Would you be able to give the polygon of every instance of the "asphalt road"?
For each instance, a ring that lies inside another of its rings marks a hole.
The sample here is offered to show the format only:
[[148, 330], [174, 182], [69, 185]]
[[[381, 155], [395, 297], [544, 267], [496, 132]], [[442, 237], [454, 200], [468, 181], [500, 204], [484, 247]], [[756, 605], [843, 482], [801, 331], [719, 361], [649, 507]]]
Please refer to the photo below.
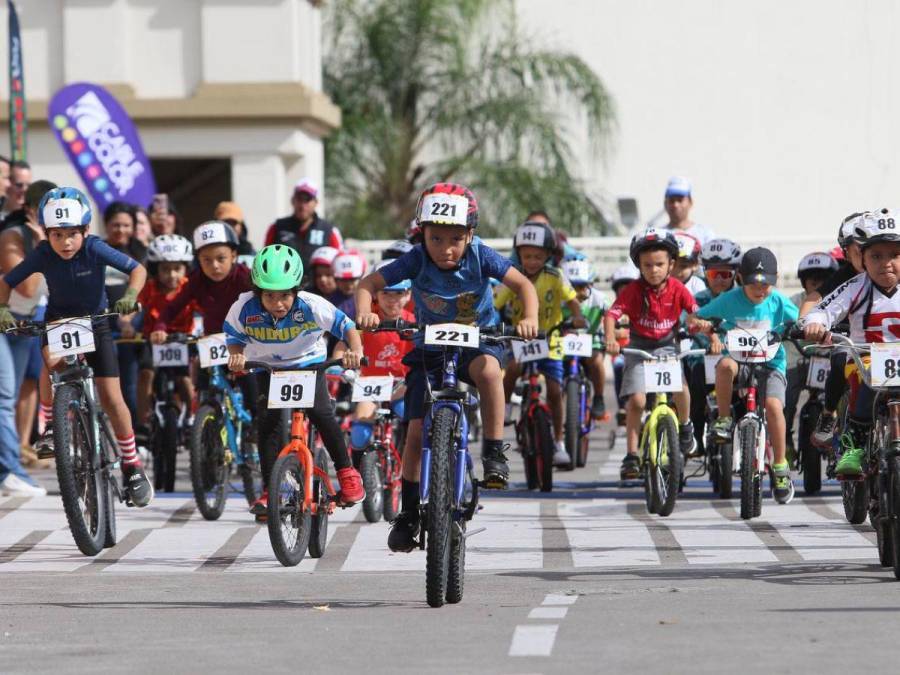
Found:
[[845, 523], [837, 484], [827, 485], [821, 496], [778, 506], [767, 496], [761, 518], [748, 523], [738, 519], [736, 501], [712, 501], [708, 482], [692, 478], [673, 515], [664, 519], [645, 513], [640, 487], [617, 487], [621, 438], [610, 456], [605, 433], [596, 433], [588, 468], [557, 474], [559, 489], [550, 497], [517, 489], [486, 497], [474, 524], [488, 530], [469, 539], [465, 598], [459, 605], [430, 609], [424, 598], [424, 553], [390, 554], [385, 547], [387, 524], [366, 525], [357, 507], [334, 515], [325, 557], [285, 570], [274, 560], [265, 529], [255, 525], [236, 495], [220, 521], [207, 523], [197, 514], [187, 491], [157, 498], [148, 510], [119, 510], [120, 543], [92, 560], [80, 555], [71, 540], [57, 495], [27, 500], [0, 497], [0, 672], [282, 672], [540, 673], [585, 672], [745, 673], [894, 671], [900, 651], [894, 633], [900, 601], [900, 585], [877, 561], [872, 528]]

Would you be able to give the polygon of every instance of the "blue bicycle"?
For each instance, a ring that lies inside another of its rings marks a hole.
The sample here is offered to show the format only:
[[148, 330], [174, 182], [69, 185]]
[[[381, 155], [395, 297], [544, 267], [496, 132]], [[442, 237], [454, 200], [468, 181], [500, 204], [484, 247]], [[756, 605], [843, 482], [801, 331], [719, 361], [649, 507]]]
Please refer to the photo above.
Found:
[[443, 367], [439, 370], [429, 370], [426, 385], [426, 412], [423, 422], [423, 442], [420, 481], [420, 548], [426, 549], [426, 596], [428, 604], [433, 607], [460, 602], [464, 592], [465, 538], [481, 531], [466, 532], [467, 524], [477, 511], [479, 482], [475, 478], [472, 458], [469, 452], [469, 410], [478, 403], [475, 396], [461, 389], [457, 371], [461, 349], [477, 347], [479, 342], [496, 343], [518, 338], [511, 327], [481, 328], [476, 339], [473, 335], [473, 327], [453, 324], [445, 324], [434, 327], [437, 342], [431, 342], [423, 325], [398, 321], [384, 321], [375, 331], [395, 331], [405, 333], [425, 332], [425, 343], [443, 349]]
[[244, 403], [243, 393], [229, 382], [223, 366], [213, 366], [210, 370], [209, 387], [201, 397], [201, 404], [196, 413], [190, 436], [190, 473], [193, 492], [198, 509], [206, 520], [216, 520], [222, 515], [229, 490], [232, 472], [235, 467], [242, 482], [242, 490], [250, 506], [255, 502], [258, 494], [257, 485], [261, 483], [260, 476], [258, 449], [252, 441], [252, 418]]

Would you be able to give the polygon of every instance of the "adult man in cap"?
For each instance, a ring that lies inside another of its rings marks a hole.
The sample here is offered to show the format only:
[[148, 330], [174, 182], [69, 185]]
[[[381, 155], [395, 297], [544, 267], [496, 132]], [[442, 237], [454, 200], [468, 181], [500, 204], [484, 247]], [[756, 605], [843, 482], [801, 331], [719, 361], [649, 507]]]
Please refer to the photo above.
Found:
[[318, 185], [311, 178], [303, 178], [296, 184], [291, 202], [294, 210], [293, 214], [277, 220], [271, 225], [266, 235], [265, 244], [285, 244], [297, 250], [303, 263], [305, 276], [310, 268], [309, 261], [313, 252], [323, 246], [330, 246], [339, 250], [343, 249], [343, 241], [337, 226], [319, 217], [316, 212], [318, 192]]
[[241, 208], [236, 202], [228, 201], [222, 201], [217, 206], [214, 212], [213, 218], [227, 223], [232, 226], [239, 239], [239, 244], [237, 252], [239, 256], [246, 255], [251, 256], [255, 255], [255, 251], [252, 245], [247, 238], [247, 230], [243, 212]]
[[669, 218], [666, 228], [672, 231], [681, 231], [691, 235], [700, 241], [701, 246], [714, 237], [713, 233], [706, 226], [693, 222], [690, 218], [690, 211], [693, 205], [692, 196], [692, 186], [690, 180], [682, 176], [673, 176], [669, 180], [666, 188], [664, 202], [665, 210]]

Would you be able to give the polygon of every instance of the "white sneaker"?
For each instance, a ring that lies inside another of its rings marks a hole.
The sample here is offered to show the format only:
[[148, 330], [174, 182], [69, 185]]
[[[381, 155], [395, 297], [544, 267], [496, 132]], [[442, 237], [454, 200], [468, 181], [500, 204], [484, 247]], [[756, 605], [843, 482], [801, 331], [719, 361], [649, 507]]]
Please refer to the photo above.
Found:
[[31, 497], [44, 496], [48, 493], [43, 487], [38, 486], [34, 486], [24, 480], [13, 474], [8, 474], [6, 478], [0, 484], [0, 493], [5, 496], [27, 496]]
[[559, 441], [556, 445], [556, 449], [553, 460], [555, 466], [566, 466], [570, 464], [571, 460], [568, 453], [565, 449], [563, 441]]

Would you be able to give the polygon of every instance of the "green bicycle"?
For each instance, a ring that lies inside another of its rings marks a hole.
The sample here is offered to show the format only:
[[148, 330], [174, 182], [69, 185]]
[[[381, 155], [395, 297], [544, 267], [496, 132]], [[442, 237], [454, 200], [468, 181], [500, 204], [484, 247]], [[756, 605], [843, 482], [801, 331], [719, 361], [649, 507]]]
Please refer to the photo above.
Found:
[[639, 349], [623, 348], [622, 354], [639, 357], [644, 360], [645, 393], [655, 395], [655, 401], [642, 418], [639, 444], [641, 469], [648, 512], [664, 516], [670, 515], [674, 509], [681, 484], [684, 460], [679, 445], [679, 423], [677, 415], [669, 400], [669, 393], [682, 391], [683, 369], [680, 361], [689, 356], [706, 354], [706, 349], [693, 349], [670, 355], [657, 356]]

